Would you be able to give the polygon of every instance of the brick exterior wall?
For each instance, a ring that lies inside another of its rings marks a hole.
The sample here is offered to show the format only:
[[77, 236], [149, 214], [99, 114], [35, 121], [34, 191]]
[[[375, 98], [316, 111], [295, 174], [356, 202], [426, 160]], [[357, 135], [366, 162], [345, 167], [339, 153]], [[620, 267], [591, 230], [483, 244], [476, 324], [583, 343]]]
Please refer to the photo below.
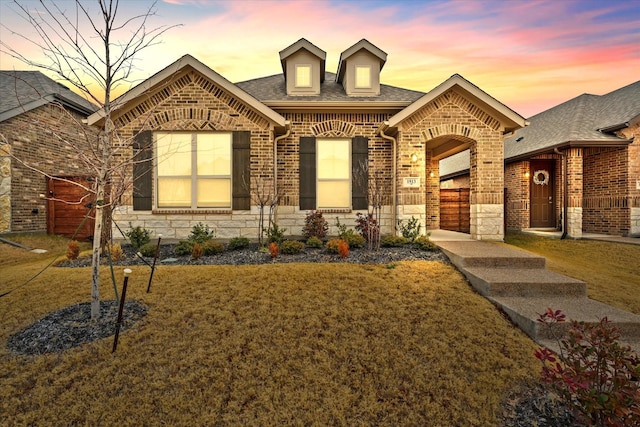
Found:
[[620, 131], [618, 135], [628, 139], [633, 139], [633, 143], [627, 147], [628, 171], [628, 185], [629, 191], [628, 198], [629, 214], [630, 218], [629, 225], [629, 235], [636, 236], [640, 236], [640, 122], [636, 124]]
[[530, 178], [525, 174], [530, 173], [529, 161], [521, 161], [514, 163], [510, 163], [505, 166], [505, 179], [506, 197], [505, 204], [506, 226], [506, 230], [520, 230], [529, 228], [530, 224]]
[[24, 113], [0, 123], [0, 133], [9, 143], [13, 158], [2, 160], [2, 174], [6, 175], [6, 168], [10, 166], [10, 203], [11, 209], [8, 229], [0, 230], [14, 232], [47, 232], [47, 201], [39, 196], [47, 194], [47, 179], [42, 172], [54, 176], [86, 176], [87, 172], [76, 147], [86, 146], [87, 141], [84, 132], [88, 131], [91, 135], [95, 135], [95, 130], [80, 123], [85, 117], [54, 104], [49, 104]]
[[590, 233], [621, 235], [629, 235], [630, 222], [629, 207], [627, 202], [628, 188], [624, 183], [628, 182], [628, 163], [627, 148], [586, 148], [583, 152], [584, 171], [583, 176], [583, 232]]

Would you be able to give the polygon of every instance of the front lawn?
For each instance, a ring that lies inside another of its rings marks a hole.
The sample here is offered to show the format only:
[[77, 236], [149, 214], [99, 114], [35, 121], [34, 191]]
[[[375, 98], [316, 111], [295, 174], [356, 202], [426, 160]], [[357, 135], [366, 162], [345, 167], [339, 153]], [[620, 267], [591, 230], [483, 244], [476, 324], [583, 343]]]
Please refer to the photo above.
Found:
[[[10, 353], [5, 346], [9, 337], [50, 312], [90, 299], [90, 270], [86, 268], [52, 268], [0, 300], [0, 424], [133, 425], [443, 425], [478, 426], [497, 425], [501, 417], [500, 402], [516, 384], [536, 379], [540, 364], [533, 358], [534, 344], [499, 314], [489, 302], [471, 290], [461, 274], [448, 264], [435, 261], [416, 261], [385, 265], [325, 264], [289, 264], [250, 266], [160, 266], [155, 275], [151, 294], [145, 293], [149, 268], [134, 266], [127, 296], [148, 306], [147, 316], [121, 334], [117, 352], [111, 354], [112, 337], [56, 354], [25, 356]], [[50, 261], [50, 254], [34, 259], [29, 255], [27, 261], [1, 265], [0, 294], [17, 287]], [[107, 268], [102, 268], [102, 298], [114, 298]], [[116, 270], [121, 284], [122, 267]]]
[[634, 245], [591, 240], [555, 239], [532, 235], [514, 233], [506, 235], [505, 242], [543, 256], [547, 259], [547, 267], [552, 270], [565, 275], [579, 279], [588, 284], [588, 297], [636, 314], [640, 314], [640, 245]]

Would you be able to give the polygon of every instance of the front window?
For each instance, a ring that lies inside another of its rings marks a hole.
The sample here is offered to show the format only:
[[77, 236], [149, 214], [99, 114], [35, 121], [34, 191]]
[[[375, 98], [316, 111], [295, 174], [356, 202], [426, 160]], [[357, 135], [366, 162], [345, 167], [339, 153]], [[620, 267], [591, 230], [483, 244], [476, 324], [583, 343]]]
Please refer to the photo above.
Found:
[[351, 150], [349, 139], [318, 139], [316, 152], [317, 158], [317, 207], [326, 209], [331, 208], [350, 208], [351, 204], [351, 160], [350, 156]]
[[311, 65], [296, 65], [295, 70], [296, 68], [295, 87], [312, 87], [311, 80]]
[[157, 159], [157, 204], [159, 208], [231, 208], [231, 187], [232, 133], [156, 133]]
[[367, 66], [355, 66], [355, 88], [371, 88], [371, 67]]

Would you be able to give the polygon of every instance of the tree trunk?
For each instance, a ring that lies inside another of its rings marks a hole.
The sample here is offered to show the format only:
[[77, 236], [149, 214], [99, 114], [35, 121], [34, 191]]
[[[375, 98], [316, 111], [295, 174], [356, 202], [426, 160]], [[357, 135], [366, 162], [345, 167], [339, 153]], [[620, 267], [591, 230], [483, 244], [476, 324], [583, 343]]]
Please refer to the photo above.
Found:
[[100, 303], [99, 280], [100, 256], [102, 230], [103, 226], [103, 206], [104, 202], [105, 186], [103, 181], [99, 179], [97, 184], [95, 205], [95, 220], [92, 251], [92, 280], [91, 303], [91, 319], [95, 321], [99, 319], [100, 315]]

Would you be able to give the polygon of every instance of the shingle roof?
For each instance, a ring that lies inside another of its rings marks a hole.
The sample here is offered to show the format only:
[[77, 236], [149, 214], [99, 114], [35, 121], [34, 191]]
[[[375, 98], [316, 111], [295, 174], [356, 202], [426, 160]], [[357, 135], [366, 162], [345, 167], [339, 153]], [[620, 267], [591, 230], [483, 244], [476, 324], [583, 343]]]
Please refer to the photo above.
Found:
[[0, 71], [0, 122], [45, 104], [56, 101], [81, 113], [88, 115], [99, 108], [77, 94], [38, 71]]
[[236, 85], [263, 103], [288, 101], [295, 102], [347, 102], [351, 103], [362, 102], [403, 102], [408, 104], [420, 98], [425, 93], [382, 84], [380, 86], [380, 95], [376, 97], [355, 97], [346, 95], [343, 86], [336, 82], [336, 73], [325, 72], [325, 80], [321, 85], [320, 94], [316, 96], [295, 96], [287, 95], [285, 82], [283, 74], [279, 74], [236, 83]]
[[574, 143], [585, 142], [596, 143], [600, 142], [604, 144], [624, 141], [620, 137], [600, 130], [617, 125], [622, 125], [640, 114], [640, 81], [601, 96], [588, 94], [584, 94], [563, 103], [529, 118], [530, 125], [515, 132], [512, 137], [505, 139], [505, 159], [517, 158], [533, 153], [537, 153], [567, 143]]

